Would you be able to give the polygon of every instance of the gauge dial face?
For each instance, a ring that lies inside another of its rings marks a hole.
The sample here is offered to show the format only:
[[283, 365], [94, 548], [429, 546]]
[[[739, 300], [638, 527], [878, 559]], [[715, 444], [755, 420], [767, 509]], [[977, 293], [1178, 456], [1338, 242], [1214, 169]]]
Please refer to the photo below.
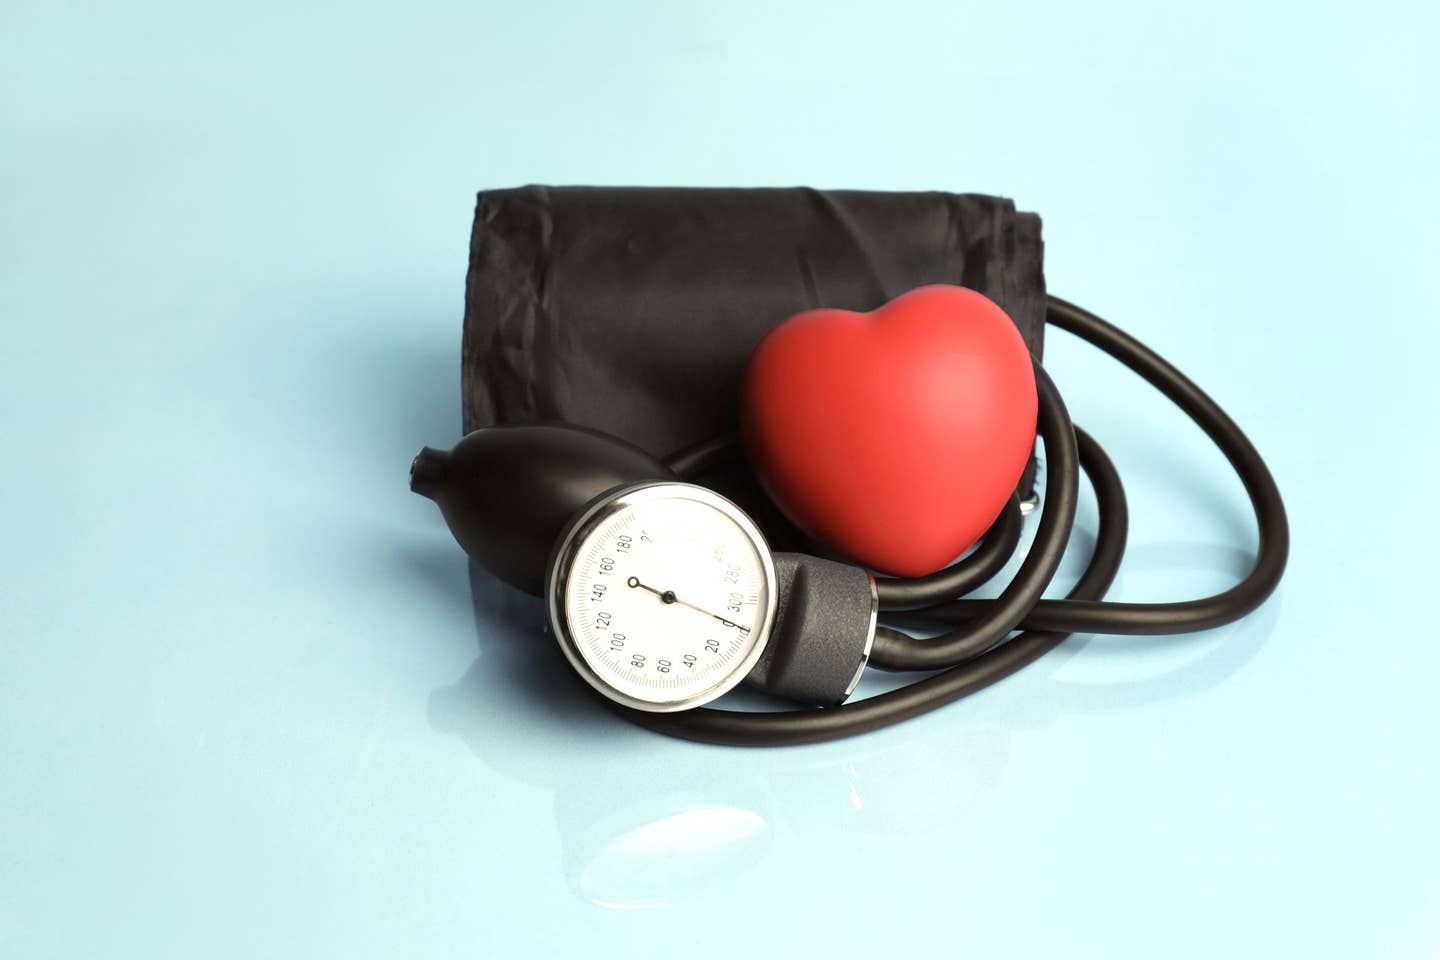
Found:
[[743, 680], [763, 651], [775, 612], [775, 574], [769, 550], [757, 528], [735, 505], [704, 488], [682, 483], [655, 483], [621, 490], [588, 510], [563, 541], [551, 574], [551, 614], [562, 649], [587, 682], [615, 700], [640, 709], [662, 711], [686, 709], [716, 698]]

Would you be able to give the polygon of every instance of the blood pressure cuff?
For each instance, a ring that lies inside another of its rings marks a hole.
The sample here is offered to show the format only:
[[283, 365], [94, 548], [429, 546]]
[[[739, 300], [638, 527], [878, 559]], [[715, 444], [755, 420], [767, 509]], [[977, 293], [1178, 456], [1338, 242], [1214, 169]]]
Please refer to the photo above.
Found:
[[[1045, 297], [1040, 220], [1006, 199], [970, 194], [772, 189], [531, 187], [480, 192], [474, 220], [466, 291], [462, 359], [464, 430], [502, 423], [567, 422], [613, 433], [660, 457], [735, 428], [739, 379], [751, 347], [768, 329], [797, 311], [820, 306], [868, 311], [915, 286], [940, 281], [970, 287], [993, 299], [1013, 318], [1034, 356], [1041, 356]], [[1029, 496], [1034, 463], [1020, 484], [1022, 496]]]

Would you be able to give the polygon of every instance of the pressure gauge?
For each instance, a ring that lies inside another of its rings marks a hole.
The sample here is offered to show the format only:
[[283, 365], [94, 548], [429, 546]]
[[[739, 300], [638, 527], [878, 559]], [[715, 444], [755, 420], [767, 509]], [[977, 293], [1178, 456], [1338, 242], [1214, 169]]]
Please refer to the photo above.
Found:
[[775, 618], [778, 591], [774, 560], [760, 530], [736, 505], [710, 490], [682, 482], [648, 482], [618, 488], [593, 501], [562, 534], [549, 568], [547, 589], [552, 627], [567, 659], [590, 685], [613, 700], [636, 709], [658, 712], [686, 710], [717, 698], [743, 681], [764, 653]]

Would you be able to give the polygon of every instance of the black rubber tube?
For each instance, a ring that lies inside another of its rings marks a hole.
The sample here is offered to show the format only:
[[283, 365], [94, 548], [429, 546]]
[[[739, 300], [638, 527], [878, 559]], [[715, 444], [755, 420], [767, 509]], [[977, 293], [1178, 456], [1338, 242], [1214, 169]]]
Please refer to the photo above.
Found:
[[[1260, 534], [1256, 562], [1247, 576], [1236, 586], [1207, 598], [1165, 603], [1099, 603], [1074, 600], [1042, 600], [1020, 621], [1025, 628], [1079, 632], [1142, 635], [1178, 634], [1214, 628], [1235, 621], [1263, 603], [1279, 583], [1288, 560], [1289, 536], [1287, 515], [1278, 487], [1259, 453], [1233, 420], [1195, 383], [1139, 341], [1086, 310], [1052, 296], [1046, 321], [1095, 345], [1143, 377], [1179, 407], [1210, 437], [1236, 471], [1251, 501]], [[960, 600], [926, 611], [926, 617], [965, 622], [986, 614], [989, 601]]]
[[922, 610], [963, 595], [983, 584], [1002, 569], [1018, 547], [1022, 533], [1023, 521], [1018, 494], [1012, 494], [1010, 502], [984, 536], [977, 548], [958, 562], [936, 573], [920, 578], [907, 578], [876, 577], [877, 594], [881, 608], [888, 611]]
[[[830, 708], [773, 712], [748, 712], [703, 708], [677, 713], [648, 713], [627, 708], [596, 694], [597, 699], [638, 725], [672, 736], [702, 742], [742, 746], [773, 746], [807, 744], [842, 738], [888, 726], [948, 704], [1012, 674], [1047, 653], [1066, 638], [1064, 633], [1028, 631], [972, 660], [888, 693]], [[1080, 441], [1080, 462], [1091, 481], [1101, 513], [1095, 548], [1084, 573], [1068, 596], [1079, 599], [1094, 599], [1104, 595], [1120, 566], [1128, 533], [1128, 512], [1120, 479], [1102, 449], [1087, 437]]]
[[[891, 692], [834, 708], [759, 713], [706, 709], [670, 714], [645, 713], [603, 701], [636, 723], [662, 733], [706, 742], [743, 745], [801, 744], [844, 737], [892, 724], [948, 703], [1011, 674], [1055, 647], [1071, 632], [1153, 634], [1186, 632], [1220, 626], [1249, 613], [1273, 592], [1286, 566], [1289, 546], [1288, 522], [1277, 486], [1258, 452], [1231, 418], [1186, 376], [1138, 341], [1073, 303], [1050, 297], [1046, 321], [1094, 344], [1142, 376], [1181, 408], [1214, 441], [1239, 475], [1255, 509], [1260, 544], [1252, 571], [1236, 586], [1213, 597], [1163, 604], [1100, 603], [1118, 571], [1128, 530], [1128, 515], [1119, 476], [1099, 445], [1071, 425], [1057, 390], [1037, 365], [1037, 388], [1040, 398], [1039, 432], [1046, 444], [1048, 484], [1034, 544], [1012, 583], [994, 600], [959, 600], [923, 609], [924, 615], [961, 624], [941, 637], [922, 639], [888, 628], [878, 629], [871, 663], [891, 669], [941, 668], [941, 672]], [[1038, 598], [1051, 579], [1070, 534], [1078, 493], [1078, 466], [1088, 474], [1100, 508], [1097, 543], [1084, 575], [1064, 601]], [[887, 580], [888, 609], [913, 609], [915, 601], [936, 596], [945, 572], [915, 581]], [[717, 457], [724, 440], [706, 446], [686, 467]], [[1018, 624], [1025, 631], [1007, 641], [1003, 637]], [[992, 529], [999, 544], [1005, 531]]]

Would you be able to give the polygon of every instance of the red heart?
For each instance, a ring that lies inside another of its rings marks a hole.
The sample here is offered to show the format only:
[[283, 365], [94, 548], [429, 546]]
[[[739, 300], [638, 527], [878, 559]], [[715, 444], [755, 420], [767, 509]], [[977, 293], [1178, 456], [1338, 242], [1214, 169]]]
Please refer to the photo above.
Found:
[[974, 290], [938, 283], [913, 289], [870, 313], [820, 308], [796, 314], [768, 332], [752, 350], [741, 388], [741, 423], [749, 459], [773, 500], [802, 530], [860, 563], [884, 573], [910, 577], [928, 574], [948, 565], [974, 543], [999, 514], [1022, 475], [1034, 444], [1037, 402], [1031, 358], [1017, 327], [1000, 307]]

